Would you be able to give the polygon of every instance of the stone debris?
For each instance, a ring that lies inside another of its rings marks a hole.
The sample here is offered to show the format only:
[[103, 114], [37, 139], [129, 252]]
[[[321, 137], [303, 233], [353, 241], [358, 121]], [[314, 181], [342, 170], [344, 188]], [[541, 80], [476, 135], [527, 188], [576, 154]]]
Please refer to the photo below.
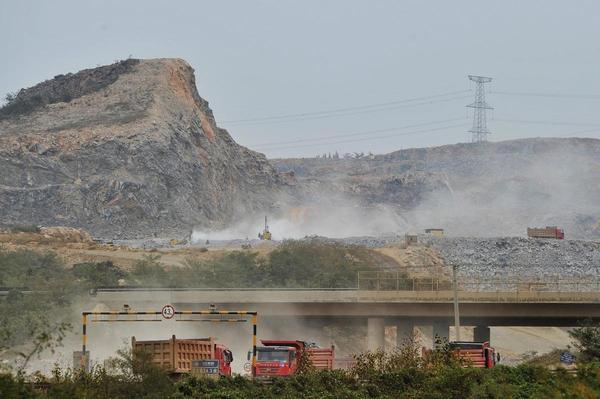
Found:
[[438, 250], [449, 264], [457, 264], [460, 276], [482, 280], [489, 279], [515, 278], [548, 280], [555, 279], [582, 279], [589, 278], [597, 281], [600, 276], [600, 242], [590, 241], [572, 240], [539, 239], [515, 237], [481, 238], [446, 237], [441, 238], [423, 236], [420, 241], [426, 245], [430, 245]]

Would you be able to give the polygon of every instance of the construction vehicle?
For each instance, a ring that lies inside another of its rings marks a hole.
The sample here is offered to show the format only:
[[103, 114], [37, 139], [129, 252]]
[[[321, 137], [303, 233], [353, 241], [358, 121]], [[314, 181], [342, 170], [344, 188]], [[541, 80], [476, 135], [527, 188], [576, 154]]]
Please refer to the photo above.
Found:
[[465, 365], [468, 366], [478, 368], [492, 368], [500, 359], [499, 354], [495, 352], [495, 349], [491, 347], [488, 341], [480, 342], [454, 341], [449, 343], [450, 349], [461, 359], [465, 361]]
[[429, 235], [439, 237], [443, 237], [444, 235], [444, 229], [438, 228], [427, 228], [429, 229], [425, 229], [425, 233]]
[[555, 226], [547, 226], [544, 228], [527, 228], [527, 233], [528, 237], [537, 238], [547, 238], [560, 239], [564, 239], [564, 230]]
[[271, 240], [272, 238], [272, 236], [267, 223], [267, 216], [265, 216], [265, 221], [264, 230], [261, 232], [259, 232], [258, 237], [261, 240]]
[[[256, 364], [252, 371], [253, 376], [259, 378], [263, 378], [284, 377], [293, 375], [297, 372], [300, 358], [303, 354], [307, 356], [309, 360], [316, 369], [324, 369], [329, 370], [333, 369], [334, 363], [334, 347], [326, 348], [321, 348], [313, 344], [309, 344], [303, 341], [297, 340], [261, 340], [262, 346], [257, 348], [257, 357]], [[249, 351], [248, 356], [248, 360], [250, 360], [251, 353]]]
[[[465, 367], [484, 368], [493, 368], [500, 360], [500, 356], [490, 345], [488, 341], [482, 342], [458, 341], [453, 341], [448, 344], [450, 349], [455, 355], [459, 359], [463, 361]], [[422, 348], [422, 356], [426, 357], [432, 353], [432, 349]]]
[[138, 353], [143, 352], [148, 353], [151, 357], [151, 362], [156, 365], [165, 369], [170, 373], [174, 375], [189, 374], [197, 374], [212, 376], [230, 376], [233, 357], [231, 350], [224, 346], [216, 343], [214, 337], [195, 339], [177, 339], [174, 334], [171, 339], [165, 340], [138, 341], [132, 336], [132, 348], [134, 356]]

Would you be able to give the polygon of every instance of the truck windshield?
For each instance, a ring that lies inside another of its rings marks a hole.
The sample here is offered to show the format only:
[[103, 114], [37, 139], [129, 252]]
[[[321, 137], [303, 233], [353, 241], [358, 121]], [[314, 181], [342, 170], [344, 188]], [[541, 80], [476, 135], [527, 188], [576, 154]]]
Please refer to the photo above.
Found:
[[288, 362], [289, 360], [289, 351], [285, 350], [266, 349], [259, 349], [257, 356], [257, 361], [267, 361]]

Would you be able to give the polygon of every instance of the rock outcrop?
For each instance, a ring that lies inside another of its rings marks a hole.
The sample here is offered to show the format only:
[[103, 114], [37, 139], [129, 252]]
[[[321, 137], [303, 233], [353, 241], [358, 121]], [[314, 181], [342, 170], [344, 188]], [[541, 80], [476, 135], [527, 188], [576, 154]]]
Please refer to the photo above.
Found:
[[96, 236], [111, 238], [130, 238], [183, 233], [195, 226], [222, 226], [232, 222], [239, 216], [262, 210], [273, 202], [271, 198], [281, 185], [280, 177], [264, 156], [237, 144], [225, 130], [218, 127], [207, 102], [197, 93], [193, 69], [184, 61], [177, 59], [126, 60], [112, 65], [60, 76], [19, 92], [17, 96], [0, 110], [0, 217], [3, 224], [34, 224], [84, 227]]

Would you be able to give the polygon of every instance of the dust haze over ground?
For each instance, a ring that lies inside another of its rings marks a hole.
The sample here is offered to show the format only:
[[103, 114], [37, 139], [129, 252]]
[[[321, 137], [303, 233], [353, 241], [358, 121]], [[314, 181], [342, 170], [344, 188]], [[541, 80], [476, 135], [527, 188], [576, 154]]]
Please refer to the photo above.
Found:
[[[325, 174], [314, 165], [311, 172], [300, 173], [298, 191], [306, 190], [296, 206], [283, 205], [270, 214], [268, 224], [275, 239], [298, 238], [315, 235], [336, 238], [355, 236], [377, 236], [421, 232], [427, 228], [444, 228], [447, 235], [476, 237], [525, 236], [527, 227], [557, 225], [564, 228], [567, 238], [590, 239], [600, 237], [600, 145], [583, 154], [567, 147], [566, 151], [555, 150], [539, 154], [535, 151], [519, 156], [499, 151], [486, 154], [487, 159], [469, 160], [462, 162], [438, 159], [428, 164], [412, 166], [432, 171], [443, 184], [433, 185], [425, 190], [405, 184], [392, 188], [385, 182], [377, 182], [380, 171], [378, 165], [353, 165], [365, 175], [370, 184], [387, 186], [407, 197], [416, 198], [413, 202], [401, 197], [396, 201], [388, 195], [374, 196], [355, 188], [356, 182], [342, 172], [344, 167], [331, 160], [331, 168], [341, 169], [335, 175]], [[226, 240], [231, 239], [255, 238], [264, 225], [264, 215], [256, 214], [236, 222], [228, 228], [218, 231], [194, 230], [192, 238], [195, 242], [208, 239]], [[312, 181], [313, 175], [320, 176], [325, 186], [321, 192], [315, 192]], [[303, 187], [303, 173], [307, 181]]]
[[[288, 208], [285, 212], [275, 212], [273, 216], [267, 216], [269, 229], [275, 240], [290, 239], [296, 239], [315, 235], [333, 238], [341, 238], [353, 236], [375, 236], [384, 235], [401, 231], [407, 228], [406, 222], [390, 207], [384, 205], [368, 208], [361, 207], [348, 201], [340, 201], [338, 205], [333, 204], [315, 205]], [[195, 229], [192, 234], [192, 242], [197, 243], [207, 240], [218, 240], [253, 239], [264, 229], [265, 215], [254, 215], [238, 221], [235, 225], [223, 230], [209, 231]]]
[[[568, 238], [596, 238], [600, 232], [600, 228], [597, 224], [600, 220], [600, 164], [584, 163], [573, 154], [557, 153], [536, 160], [520, 168], [520, 175], [512, 175], [498, 168], [499, 176], [481, 177], [479, 184], [457, 184], [456, 188], [449, 192], [436, 191], [430, 194], [407, 218], [417, 226], [436, 226], [445, 227], [449, 234], [456, 236], [488, 237], [493, 236], [523, 236], [526, 232], [526, 227], [557, 225], [564, 227]], [[600, 161], [600, 153], [595, 153], [596, 161]]]
[[[182, 339], [195, 339], [212, 337], [216, 339], [216, 343], [224, 345], [232, 350], [234, 359], [232, 369], [234, 373], [245, 374], [244, 365], [247, 361], [247, 352], [252, 349], [252, 325], [248, 316], [248, 322], [234, 323], [178, 320], [177, 316], [171, 320], [165, 320], [159, 316], [138, 316], [136, 317], [160, 321], [133, 322], [129, 321], [107, 322], [89, 315], [88, 324], [88, 341], [87, 348], [90, 352], [92, 365], [102, 365], [105, 360], [116, 356], [118, 350], [131, 348], [131, 338], [135, 337], [137, 341], [146, 340], [168, 340], [173, 335]], [[258, 318], [258, 347], [261, 339], [277, 339], [302, 340], [327, 347], [336, 341], [322, 326], [292, 317], [265, 319]], [[81, 326], [77, 323], [79, 312], [73, 316], [73, 330], [66, 337], [63, 346], [58, 348], [56, 354], [44, 353], [41, 359], [33, 361], [28, 370], [49, 373], [56, 363], [65, 368], [73, 367], [72, 351], [81, 349]], [[165, 304], [157, 302], [142, 310], [159, 309]], [[91, 304], [81, 304], [81, 310], [91, 310]], [[109, 310], [100, 305], [96, 305], [94, 310]], [[136, 316], [129, 316], [125, 320], [135, 320]], [[366, 338], [362, 337], [362, 341], [366, 342]], [[103, 320], [111, 319], [104, 316]]]
[[[389, 232], [417, 232], [427, 228], [444, 228], [447, 235], [481, 237], [504, 236], [525, 236], [527, 227], [554, 225], [564, 227], [567, 238], [594, 239], [600, 236], [600, 139], [545, 139], [541, 138], [480, 144], [460, 144], [437, 147], [405, 150], [359, 159], [280, 159], [272, 161], [280, 172], [293, 172], [297, 182], [296, 191], [303, 194], [302, 200], [309, 208], [315, 203], [323, 209], [326, 204], [336, 209], [336, 200], [328, 201], [330, 194], [342, 194], [356, 211], [349, 219], [363, 226], [361, 219], [372, 221], [371, 209], [385, 209], [380, 218], [374, 218], [375, 228], [363, 227], [377, 236]], [[318, 219], [318, 223], [309, 234], [320, 234], [319, 230], [329, 230], [326, 226], [327, 219]]]

